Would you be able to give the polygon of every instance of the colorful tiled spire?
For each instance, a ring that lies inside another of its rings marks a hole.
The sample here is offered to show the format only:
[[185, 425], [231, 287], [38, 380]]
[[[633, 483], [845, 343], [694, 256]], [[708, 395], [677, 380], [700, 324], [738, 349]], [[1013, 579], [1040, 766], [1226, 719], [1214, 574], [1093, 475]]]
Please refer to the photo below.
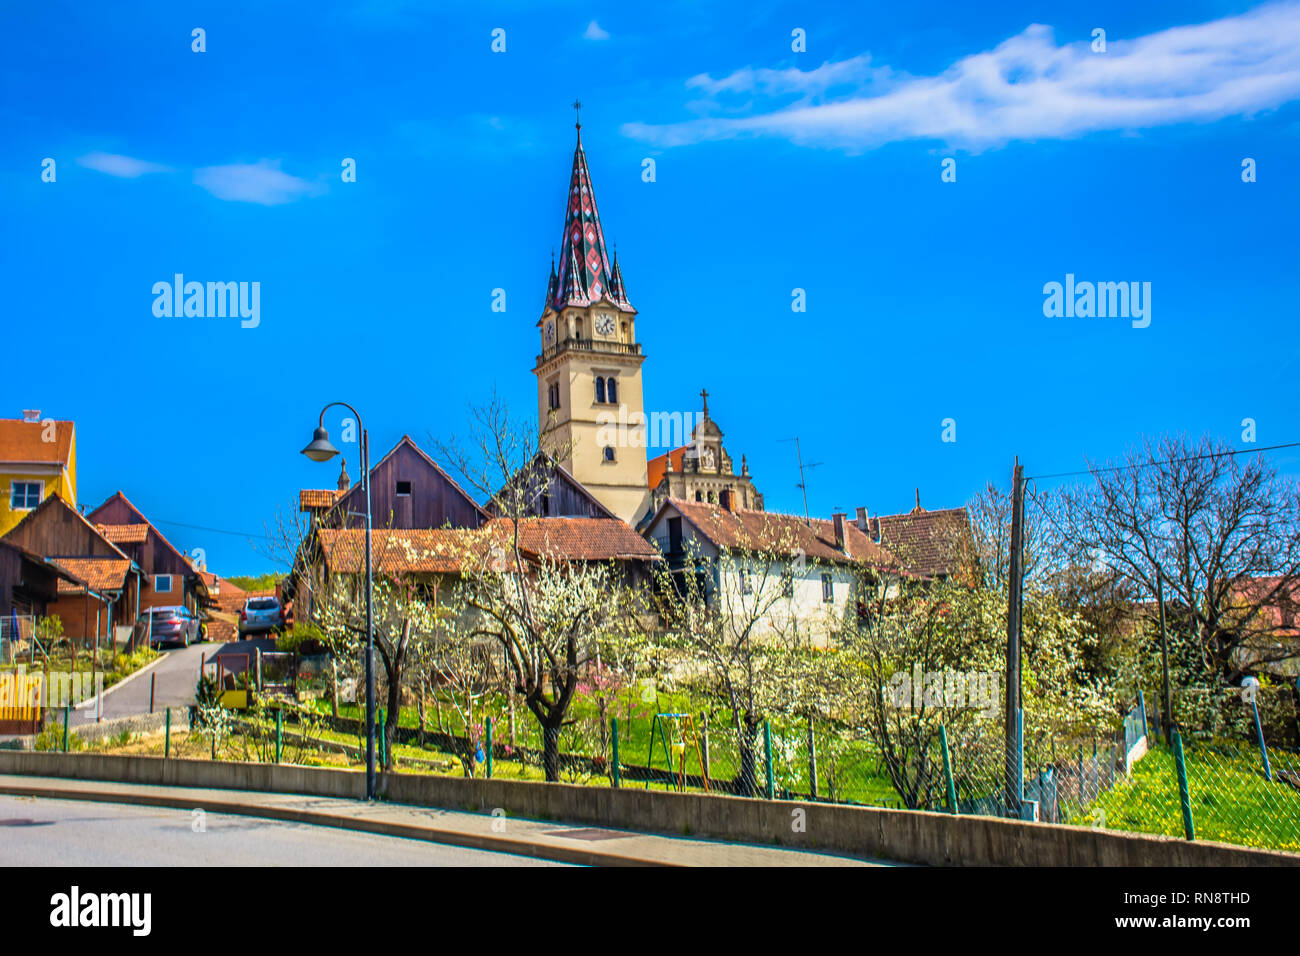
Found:
[[569, 306], [587, 306], [606, 296], [622, 308], [631, 309], [617, 264], [611, 262], [604, 239], [590, 174], [581, 140], [581, 124], [577, 122], [578, 135], [568, 193], [568, 198], [557, 280], [549, 289], [549, 304], [556, 310]]

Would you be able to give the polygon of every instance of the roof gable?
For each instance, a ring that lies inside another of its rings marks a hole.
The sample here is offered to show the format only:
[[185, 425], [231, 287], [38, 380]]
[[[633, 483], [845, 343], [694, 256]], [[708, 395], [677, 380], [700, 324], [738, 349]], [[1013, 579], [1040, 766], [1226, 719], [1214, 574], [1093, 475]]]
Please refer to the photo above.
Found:
[[[420, 468], [431, 478], [434, 487], [443, 489], [463, 510], [473, 514], [479, 524], [490, 517], [468, 493], [407, 435], [403, 435], [393, 448], [369, 469], [372, 484], [377, 474], [382, 475], [397, 468]], [[337, 494], [333, 508], [328, 511], [346, 520], [350, 512], [364, 514], [365, 504], [362, 494], [365, 484], [359, 480], [345, 491]], [[371, 496], [376, 524], [383, 525], [388, 516], [382, 512], [382, 496], [376, 492], [387, 490], [371, 488]], [[453, 509], [444, 507], [444, 513]], [[303, 500], [300, 493], [300, 505]]]
[[126, 554], [75, 508], [55, 494], [46, 498], [5, 535], [5, 540], [44, 557], [57, 557], [64, 556], [129, 558]]

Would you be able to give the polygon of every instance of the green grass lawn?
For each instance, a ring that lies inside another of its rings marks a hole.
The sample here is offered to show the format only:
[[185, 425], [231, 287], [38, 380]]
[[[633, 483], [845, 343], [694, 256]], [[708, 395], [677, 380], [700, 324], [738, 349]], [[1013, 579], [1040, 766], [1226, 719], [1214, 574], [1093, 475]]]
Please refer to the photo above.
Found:
[[[1264, 778], [1259, 752], [1252, 746], [1235, 743], [1208, 745], [1192, 742], [1185, 749], [1191, 808], [1197, 839], [1300, 852], [1300, 792], [1277, 779], [1276, 770], [1297, 767], [1296, 754], [1271, 753], [1276, 782], [1270, 783]], [[1095, 809], [1105, 812], [1105, 828], [1177, 836], [1184, 836], [1178, 780], [1172, 750], [1159, 744], [1135, 766], [1130, 777], [1100, 796], [1091, 809], [1068, 822], [1089, 823], [1096, 819]]]
[[[659, 694], [657, 699], [647, 702], [623, 695], [609, 705], [608, 716], [618, 718], [620, 762], [626, 764], [667, 769], [663, 743], [656, 737], [653, 755], [650, 748], [654, 713], [692, 713], [697, 736], [686, 741], [686, 773], [700, 774], [699, 752], [703, 750], [701, 706], [685, 694]], [[900, 801], [887, 777], [879, 772], [872, 747], [862, 740], [831, 747], [824, 737], [819, 745], [818, 792], [823, 797], [834, 791], [834, 798], [873, 805], [897, 806]], [[797, 793], [810, 793], [806, 728], [773, 719], [774, 773], [778, 793], [783, 787]], [[709, 778], [728, 781], [737, 775], [741, 758], [728, 710], [713, 710], [709, 716]], [[561, 731], [561, 751], [599, 756], [599, 707], [593, 698], [580, 695], [571, 706], [570, 715], [575, 724]], [[477, 712], [493, 716], [495, 744], [508, 743], [505, 697], [498, 695], [480, 700]], [[520, 705], [516, 712], [516, 746], [541, 750], [540, 730], [530, 712]], [[536, 764], [497, 758], [494, 762], [494, 773], [528, 779], [542, 778]], [[452, 706], [442, 706], [443, 730], [463, 736], [464, 724]], [[766, 779], [764, 739], [761, 728], [755, 740], [759, 785]], [[398, 725], [414, 729], [419, 724], [415, 707], [403, 707]], [[340, 704], [339, 716], [361, 720], [364, 708], [354, 704]], [[432, 703], [426, 710], [426, 730], [437, 730]], [[675, 763], [681, 759], [671, 746], [678, 732], [670, 723], [669, 751]], [[319, 699], [314, 703], [320, 713], [330, 713], [329, 700]], [[565, 775], [581, 781], [594, 775], [581, 771], [568, 771]], [[628, 781], [626, 786], [645, 786], [644, 781]]]

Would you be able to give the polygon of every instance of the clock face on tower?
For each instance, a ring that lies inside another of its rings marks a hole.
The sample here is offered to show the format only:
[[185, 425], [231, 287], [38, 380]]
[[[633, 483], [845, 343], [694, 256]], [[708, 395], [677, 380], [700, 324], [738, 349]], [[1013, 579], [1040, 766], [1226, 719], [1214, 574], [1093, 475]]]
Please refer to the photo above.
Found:
[[615, 327], [614, 318], [608, 313], [600, 313], [595, 324], [596, 331], [603, 336], [611, 336]]
[[548, 346], [554, 343], [555, 339], [555, 322], [553, 320], [546, 322], [544, 329], [544, 335], [545, 341]]

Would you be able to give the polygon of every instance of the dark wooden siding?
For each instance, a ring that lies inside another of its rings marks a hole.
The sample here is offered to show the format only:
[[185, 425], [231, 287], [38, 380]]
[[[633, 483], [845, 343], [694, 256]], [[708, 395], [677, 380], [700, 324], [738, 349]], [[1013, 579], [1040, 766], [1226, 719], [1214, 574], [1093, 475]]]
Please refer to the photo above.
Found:
[[[524, 495], [524, 500], [530, 503], [523, 516], [536, 517], [572, 517], [611, 518], [611, 513], [605, 509], [573, 479], [566, 472], [537, 465], [520, 474], [516, 481], [528, 481], [539, 488], [544, 480], [548, 485], [544, 492]], [[493, 502], [488, 505], [488, 510], [498, 517], [513, 517], [504, 513], [504, 509]]]
[[46, 557], [86, 557], [107, 556], [118, 557], [112, 547], [69, 506], [56, 497], [51, 497], [35, 512], [4, 538], [32, 553]]
[[[483, 516], [473, 501], [440, 469], [426, 458], [407, 441], [403, 441], [390, 456], [372, 468], [371, 502], [374, 526], [378, 528], [411, 529], [452, 528], [477, 528], [483, 523]], [[364, 527], [365, 500], [359, 481], [338, 502], [323, 523], [332, 527]], [[397, 495], [397, 482], [410, 482], [410, 495]]]
[[0, 616], [8, 616], [14, 609], [19, 614], [45, 615], [47, 603], [57, 598], [57, 577], [54, 571], [47, 566], [33, 562], [15, 548], [0, 545]]

